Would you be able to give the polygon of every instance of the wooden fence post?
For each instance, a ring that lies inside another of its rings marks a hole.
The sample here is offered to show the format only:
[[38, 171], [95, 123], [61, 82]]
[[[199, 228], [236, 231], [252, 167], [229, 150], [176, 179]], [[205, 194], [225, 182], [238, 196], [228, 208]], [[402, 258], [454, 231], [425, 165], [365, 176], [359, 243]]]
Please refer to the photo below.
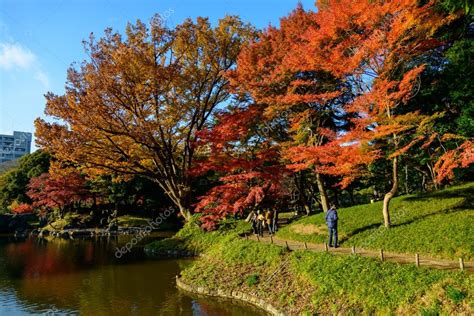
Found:
[[384, 254], [383, 249], [380, 249], [380, 255], [381, 261], [384, 261]]
[[271, 234], [270, 237], [272, 245], [274, 242], [273, 243], [273, 238]]
[[464, 261], [462, 257], [460, 258], [459, 259], [459, 263], [461, 271], [463, 271], [465, 267], [464, 265]]
[[260, 242], [260, 238], [258, 234], [257, 235], [257, 241]]
[[308, 248], [307, 244], [305, 241], [304, 244], [305, 250], [309, 249]]
[[356, 254], [356, 251], [355, 246], [352, 246], [352, 254]]
[[420, 265], [420, 260], [419, 255], [417, 252], [415, 255], [415, 263], [418, 268]]
[[324, 242], [325, 250], [327, 253], [329, 249], [328, 250], [328, 245], [329, 244], [325, 243]]
[[285, 241], [286, 247], [288, 250], [290, 249], [287, 241]]

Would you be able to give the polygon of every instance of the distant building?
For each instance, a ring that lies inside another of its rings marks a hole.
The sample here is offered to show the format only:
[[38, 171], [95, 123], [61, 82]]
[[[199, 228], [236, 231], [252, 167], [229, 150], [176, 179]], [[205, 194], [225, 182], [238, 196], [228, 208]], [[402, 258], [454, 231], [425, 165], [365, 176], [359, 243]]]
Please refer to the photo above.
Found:
[[0, 163], [17, 159], [31, 152], [32, 133], [14, 131], [13, 135], [4, 135], [0, 134]]

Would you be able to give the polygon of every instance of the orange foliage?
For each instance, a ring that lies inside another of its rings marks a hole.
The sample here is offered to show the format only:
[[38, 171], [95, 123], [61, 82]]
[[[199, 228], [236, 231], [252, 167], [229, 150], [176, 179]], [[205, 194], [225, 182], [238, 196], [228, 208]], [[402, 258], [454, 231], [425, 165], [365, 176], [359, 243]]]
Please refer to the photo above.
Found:
[[55, 119], [53, 124], [39, 118], [36, 122], [37, 143], [43, 148], [52, 153], [57, 160], [77, 164], [90, 175], [109, 173], [120, 175], [124, 178], [140, 175], [158, 183], [170, 197], [185, 218], [189, 218], [190, 182], [188, 172], [197, 149], [192, 146], [196, 134], [208, 124], [218, 106], [229, 98], [228, 81], [222, 74], [232, 68], [242, 43], [254, 37], [254, 29], [237, 18], [228, 16], [220, 20], [214, 29], [207, 18], [198, 18], [195, 23], [189, 19], [173, 29], [168, 29], [157, 15], [148, 26], [139, 21], [126, 27], [126, 38], [108, 28], [103, 38], [96, 41], [92, 35], [85, 48], [90, 59], [81, 63], [79, 67], [69, 69], [65, 95], [46, 94], [46, 114]]
[[26, 214], [33, 213], [33, 208], [30, 204], [24, 203], [18, 203], [14, 202], [10, 207], [11, 211], [15, 214]]
[[453, 171], [457, 168], [465, 168], [474, 163], [474, 141], [468, 140], [461, 145], [457, 148], [453, 150], [447, 151], [439, 160], [435, 165], [435, 169], [437, 172], [437, 181], [440, 182], [446, 178], [451, 179], [454, 175]]

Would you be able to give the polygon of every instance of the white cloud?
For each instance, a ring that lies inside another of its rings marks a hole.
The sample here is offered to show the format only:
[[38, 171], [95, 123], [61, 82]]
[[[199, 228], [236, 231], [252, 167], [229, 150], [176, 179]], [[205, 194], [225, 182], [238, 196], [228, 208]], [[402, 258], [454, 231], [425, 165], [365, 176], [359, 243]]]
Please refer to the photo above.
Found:
[[46, 73], [42, 71], [36, 55], [27, 48], [24, 47], [17, 43], [0, 43], [0, 68], [6, 71], [13, 70], [23, 70], [29, 72], [33, 77], [35, 79], [42, 84], [45, 89], [49, 89], [50, 81]]
[[8, 70], [16, 68], [27, 69], [31, 68], [35, 63], [37, 58], [31, 51], [26, 48], [23, 48], [21, 45], [13, 43], [0, 43], [0, 68]]
[[45, 87], [43, 88], [49, 88], [50, 82], [48, 77], [42, 70], [36, 72], [34, 77]]

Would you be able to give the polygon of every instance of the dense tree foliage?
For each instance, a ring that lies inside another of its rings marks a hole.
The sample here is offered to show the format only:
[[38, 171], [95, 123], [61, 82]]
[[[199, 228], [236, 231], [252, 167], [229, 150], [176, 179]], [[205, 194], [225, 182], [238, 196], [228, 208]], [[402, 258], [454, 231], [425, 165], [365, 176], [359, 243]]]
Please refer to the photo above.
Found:
[[50, 160], [50, 155], [43, 151], [39, 150], [32, 154], [24, 156], [19, 160], [17, 167], [11, 169], [0, 177], [0, 210], [6, 211], [9, 206], [13, 204], [14, 208], [17, 204], [30, 203], [31, 201], [27, 195], [27, 185], [32, 178], [39, 176], [49, 170]]
[[[300, 172], [308, 168], [314, 171], [323, 211], [327, 209], [327, 193], [321, 175], [336, 177], [343, 188], [359, 177], [368, 175], [366, 171], [377, 164], [385, 169], [392, 169], [382, 181], [389, 179], [390, 185], [384, 199], [383, 211], [385, 226], [390, 227], [389, 203], [398, 190], [401, 177], [399, 171], [402, 159], [408, 154], [420, 149], [430, 151], [429, 146], [436, 146], [437, 154], [429, 154], [429, 170], [435, 184], [452, 175], [453, 168], [466, 167], [473, 163], [472, 136], [464, 134], [471, 121], [469, 110], [471, 101], [469, 83], [461, 82], [463, 77], [457, 77], [457, 82], [448, 76], [442, 81], [451, 87], [442, 91], [460, 102], [462, 108], [453, 118], [462, 124], [442, 136], [435, 129], [447, 114], [444, 108], [436, 110], [432, 104], [412, 102], [421, 89], [421, 78], [433, 68], [429, 62], [434, 55], [441, 54], [444, 62], [443, 68], [435, 71], [450, 73], [449, 68], [459, 65], [453, 57], [469, 53], [467, 49], [461, 54], [455, 54], [457, 45], [468, 46], [463, 41], [446, 38], [467, 17], [457, 10], [443, 11], [434, 1], [422, 4], [412, 1], [391, 1], [381, 2], [359, 1], [328, 1], [319, 6], [318, 13], [303, 10], [301, 6], [280, 22], [280, 28], [269, 27], [258, 40], [244, 47], [239, 57], [237, 69], [229, 74], [239, 98], [249, 102], [248, 111], [253, 107], [260, 108], [259, 122], [267, 128], [263, 138], [278, 148], [280, 163], [295, 172]], [[235, 141], [232, 134], [218, 131], [229, 125], [226, 120], [215, 128], [218, 144], [227, 136], [227, 141]], [[460, 144], [449, 150], [439, 151], [455, 138]], [[247, 129], [248, 137], [261, 138], [261, 133]], [[240, 147], [239, 152], [247, 150], [244, 142], [233, 142]], [[469, 75], [469, 65], [460, 72]], [[232, 160], [226, 160], [229, 165], [236, 165]], [[390, 161], [391, 167], [379, 159]], [[300, 196], [304, 196], [304, 190], [299, 190]], [[404, 181], [408, 188], [407, 175]], [[447, 45], [453, 46], [446, 52]]]
[[[472, 6], [469, 1], [448, 0], [428, 1], [400, 1], [333, 0], [318, 2], [317, 11], [307, 11], [300, 5], [276, 26], [271, 26], [259, 33], [235, 17], [225, 17], [213, 28], [207, 19], [187, 20], [173, 29], [166, 28], [158, 17], [147, 26], [140, 22], [127, 27], [125, 38], [109, 29], [100, 40], [91, 39], [85, 44], [90, 59], [69, 70], [66, 95], [47, 94], [46, 114], [56, 119], [56, 123], [36, 120], [38, 143], [56, 158], [49, 177], [62, 177], [73, 166], [75, 174], [87, 176], [91, 190], [113, 205], [126, 204], [137, 207], [153, 194], [151, 182], [160, 185], [158, 203], [175, 204], [185, 219], [189, 219], [192, 210], [203, 213], [202, 221], [206, 228], [213, 228], [220, 219], [243, 214], [250, 209], [299, 207], [309, 213], [316, 208], [326, 212], [330, 203], [357, 204], [357, 191], [367, 199], [384, 199], [382, 212], [385, 226], [390, 227], [390, 201], [397, 194], [436, 189], [441, 185], [467, 179], [473, 174], [474, 155], [473, 84], [473, 41]], [[19, 212], [27, 197], [16, 199]]]
[[87, 186], [85, 178], [77, 173], [70, 173], [66, 175], [57, 176], [53, 176], [48, 173], [43, 173], [43, 174], [30, 180], [27, 194], [32, 201], [32, 207], [45, 212], [56, 210], [58, 211], [59, 218], [62, 218], [67, 210], [71, 210], [75, 206], [82, 203], [84, 204], [93, 202], [94, 198]]
[[158, 183], [178, 208], [185, 219], [190, 217], [190, 179], [188, 173], [193, 161], [196, 149], [193, 145], [197, 132], [206, 126], [217, 107], [229, 98], [228, 80], [224, 76], [224, 72], [234, 66], [241, 44], [254, 36], [255, 30], [235, 17], [228, 16], [220, 20], [217, 26], [213, 28], [207, 18], [198, 18], [196, 22], [189, 20], [173, 29], [168, 29], [157, 15], [148, 26], [140, 22], [128, 25], [125, 38], [109, 29], [103, 38], [96, 41], [92, 35], [85, 47], [91, 59], [69, 70], [66, 94], [61, 96], [50, 93], [46, 96], [47, 101], [46, 114], [58, 119], [60, 123], [50, 124], [42, 120], [36, 121], [38, 143], [53, 153], [58, 160], [71, 161], [81, 166], [83, 171], [91, 175], [109, 173], [122, 174], [125, 178], [140, 175]]

